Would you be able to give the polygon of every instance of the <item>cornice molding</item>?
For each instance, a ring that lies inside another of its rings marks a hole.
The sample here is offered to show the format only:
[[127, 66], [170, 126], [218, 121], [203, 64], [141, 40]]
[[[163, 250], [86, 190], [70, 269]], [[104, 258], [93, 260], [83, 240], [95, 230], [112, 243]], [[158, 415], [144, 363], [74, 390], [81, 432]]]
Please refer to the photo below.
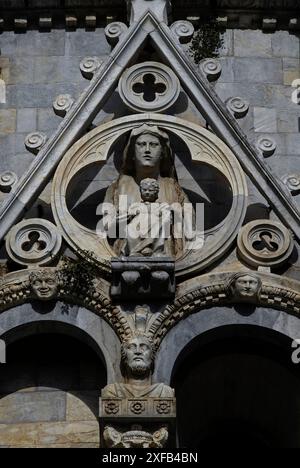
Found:
[[[9, 30], [24, 31], [28, 28], [33, 29], [48, 30], [55, 27], [65, 27], [71, 30], [84, 27], [90, 29], [107, 24], [116, 20], [127, 22], [127, 16], [126, 0], [0, 0], [0, 29]], [[300, 9], [300, 0], [172, 0], [172, 12], [173, 20], [189, 18], [197, 25], [200, 18], [204, 20], [210, 15], [214, 15], [220, 19], [220, 25], [231, 28], [245, 28], [258, 27], [264, 29], [289, 29], [294, 31], [300, 29], [299, 13]]]

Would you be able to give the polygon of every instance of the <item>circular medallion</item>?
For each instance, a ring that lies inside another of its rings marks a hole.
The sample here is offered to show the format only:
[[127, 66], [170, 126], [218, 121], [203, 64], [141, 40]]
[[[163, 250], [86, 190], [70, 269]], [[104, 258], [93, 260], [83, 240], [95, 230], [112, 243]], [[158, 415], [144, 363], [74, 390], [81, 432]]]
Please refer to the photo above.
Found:
[[37, 218], [25, 220], [14, 226], [9, 232], [6, 239], [6, 247], [8, 254], [12, 260], [21, 265], [31, 265], [35, 264], [40, 265], [46, 265], [51, 263], [59, 253], [61, 247], [62, 239], [55, 225], [48, 221]]
[[[97, 259], [100, 268], [108, 274], [111, 270], [111, 259], [117, 255], [106, 238], [102, 238], [97, 231], [79, 222], [71, 214], [68, 207], [68, 192], [74, 190], [73, 184], [76, 179], [76, 186], [80, 185], [80, 176], [84, 183], [92, 178], [84, 176], [84, 170], [97, 170], [104, 166], [113, 147], [124, 155], [124, 147], [119, 142], [126, 140], [133, 131], [143, 126], [158, 127], [161, 131], [180, 140], [186, 146], [187, 156], [199, 171], [205, 172], [207, 166], [218, 170], [230, 188], [232, 196], [232, 202], [228, 212], [220, 219], [218, 224], [204, 231], [204, 244], [197, 249], [191, 248], [176, 256], [175, 268], [177, 277], [183, 277], [200, 271], [206, 268], [222, 256], [235, 240], [242, 225], [247, 207], [247, 187], [244, 174], [232, 151], [218, 138], [214, 134], [199, 126], [172, 116], [148, 113], [150, 114], [127, 116], [107, 123], [93, 130], [82, 138], [68, 151], [58, 167], [53, 181], [51, 202], [54, 218], [59, 230], [68, 244], [80, 255], [84, 257], [86, 251], [93, 252]], [[106, 183], [106, 193], [112, 185], [112, 180]], [[103, 203], [103, 197], [98, 203]]]
[[240, 232], [238, 238], [238, 251], [239, 255], [248, 265], [257, 267], [261, 266], [272, 267], [277, 267], [282, 265], [290, 256], [294, 246], [292, 236], [289, 230], [284, 227], [281, 223], [268, 220], [255, 220], [244, 226]]
[[136, 65], [128, 69], [122, 76], [119, 82], [119, 92], [120, 96], [127, 107], [135, 112], [145, 112], [149, 111], [156, 112], [161, 112], [172, 106], [176, 101], [180, 92], [180, 87], [179, 80], [170, 68], [159, 63], [153, 62], [147, 62], [142, 64]]

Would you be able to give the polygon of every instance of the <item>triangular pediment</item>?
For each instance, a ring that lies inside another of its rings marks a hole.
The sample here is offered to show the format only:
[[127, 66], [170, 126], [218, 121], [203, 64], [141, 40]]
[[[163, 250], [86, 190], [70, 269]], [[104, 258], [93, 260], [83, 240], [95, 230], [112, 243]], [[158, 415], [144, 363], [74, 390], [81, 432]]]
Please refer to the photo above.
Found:
[[300, 213], [284, 186], [272, 173], [265, 164], [260, 154], [249, 142], [239, 125], [203, 75], [186, 54], [173, 31], [162, 21], [158, 20], [152, 12], [148, 11], [139, 21], [124, 29], [117, 44], [107, 59], [96, 72], [88, 87], [70, 109], [58, 129], [39, 152], [31, 166], [15, 186], [3, 203], [0, 210], [0, 238], [3, 239], [7, 233], [22, 217], [24, 213], [35, 201], [54, 175], [55, 171], [67, 152], [84, 134], [116, 88], [119, 80], [126, 69], [135, 63], [140, 52], [148, 41], [161, 58], [163, 63], [169, 66], [179, 79], [182, 87], [199, 112], [206, 121], [214, 134], [228, 146], [255, 187], [286, 227], [293, 231], [296, 239], [300, 240]]

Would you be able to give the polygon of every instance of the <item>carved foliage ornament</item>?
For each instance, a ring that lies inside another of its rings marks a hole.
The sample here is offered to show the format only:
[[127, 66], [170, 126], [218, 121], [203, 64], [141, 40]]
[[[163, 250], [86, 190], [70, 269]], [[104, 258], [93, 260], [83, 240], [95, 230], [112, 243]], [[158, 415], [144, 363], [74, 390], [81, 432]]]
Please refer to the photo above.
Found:
[[291, 232], [282, 225], [281, 223], [267, 220], [258, 220], [249, 223], [243, 227], [238, 236], [238, 254], [248, 265], [257, 267], [261, 266], [274, 267], [278, 267], [288, 260], [292, 252], [294, 245]]
[[146, 111], [161, 112], [167, 109], [176, 102], [180, 91], [180, 84], [178, 79], [172, 70], [168, 67], [159, 63], [153, 62], [146, 62], [130, 68], [123, 74], [119, 82], [119, 92], [120, 96], [127, 107], [136, 112], [144, 112]]

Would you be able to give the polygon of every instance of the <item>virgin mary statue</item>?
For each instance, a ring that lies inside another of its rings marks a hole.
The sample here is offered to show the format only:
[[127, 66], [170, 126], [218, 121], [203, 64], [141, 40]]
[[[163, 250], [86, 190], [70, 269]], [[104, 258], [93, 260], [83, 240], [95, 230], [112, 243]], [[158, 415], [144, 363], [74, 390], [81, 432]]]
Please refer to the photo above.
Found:
[[[105, 203], [112, 203], [115, 207], [119, 220], [123, 217], [119, 209], [121, 197], [127, 200], [127, 209], [130, 209], [137, 204], [143, 203], [140, 187], [141, 182], [145, 179], [155, 179], [159, 187], [158, 197], [156, 201], [161, 206], [165, 208], [167, 206], [171, 207], [171, 212], [179, 208], [183, 210], [183, 205], [190, 202], [178, 183], [174, 162], [174, 157], [171, 150], [169, 135], [156, 126], [148, 125], [145, 124], [133, 130], [130, 135], [128, 143], [124, 151], [121, 171], [119, 177], [107, 190], [105, 198]], [[169, 256], [176, 257], [182, 253], [183, 249], [183, 238], [179, 236], [174, 236], [174, 230], [171, 229], [170, 237], [165, 239], [164, 254]], [[113, 248], [117, 255], [124, 255], [126, 248], [127, 240], [123, 238], [118, 238], [113, 243]], [[153, 246], [153, 255], [156, 255], [154, 241]], [[127, 223], [132, 221], [127, 217]], [[174, 220], [174, 212], [172, 215]], [[161, 241], [157, 244], [161, 245]]]

